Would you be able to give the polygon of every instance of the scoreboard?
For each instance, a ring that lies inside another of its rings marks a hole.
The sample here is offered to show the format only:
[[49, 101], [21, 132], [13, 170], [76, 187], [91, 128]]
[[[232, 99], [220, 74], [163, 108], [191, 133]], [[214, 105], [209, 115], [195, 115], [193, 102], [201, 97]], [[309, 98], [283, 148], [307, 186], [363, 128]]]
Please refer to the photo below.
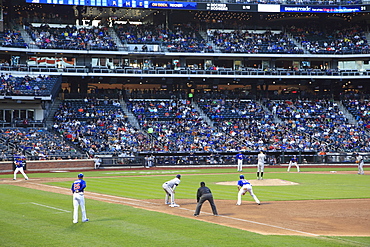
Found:
[[156, 9], [169, 9], [188, 10], [211, 11], [224, 11], [274, 13], [334, 13], [332, 14], [343, 13], [368, 12], [370, 11], [370, 5], [291, 5], [269, 4], [264, 4], [220, 3], [209, 3], [177, 1], [160, 1], [138, 0], [26, 0], [27, 3], [48, 4], [73, 5], [97, 7], [112, 7], [133, 8]]

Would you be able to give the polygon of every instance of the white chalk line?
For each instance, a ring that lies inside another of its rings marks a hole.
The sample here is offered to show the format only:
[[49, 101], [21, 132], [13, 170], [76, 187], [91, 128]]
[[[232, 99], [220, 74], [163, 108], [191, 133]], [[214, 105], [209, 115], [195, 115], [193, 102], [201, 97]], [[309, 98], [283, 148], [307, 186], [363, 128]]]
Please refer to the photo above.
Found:
[[[112, 202], [117, 202], [124, 203], [132, 205], [141, 206], [143, 206], [143, 204], [160, 205], [160, 204], [155, 203], [141, 200], [129, 198], [115, 196], [92, 192], [88, 192], [88, 197], [100, 200], [103, 198]], [[45, 187], [55, 188], [58, 189], [62, 189], [67, 191], [71, 190], [66, 188], [50, 185], [34, 183], [34, 184], [41, 185]], [[109, 199], [109, 197], [119, 199], [117, 200]], [[129, 201], [133, 201], [134, 202], [129, 202]], [[97, 196], [92, 196], [95, 195]]]
[[[256, 224], [270, 227], [284, 230], [288, 231], [297, 232], [297, 233], [309, 235], [317, 237], [320, 236], [320, 235], [307, 232], [291, 229], [283, 227], [273, 225], [264, 223], [262, 223], [254, 221], [237, 218], [231, 217], [229, 216], [219, 215], [215, 217], [221, 217], [238, 221], [241, 221]], [[192, 210], [180, 207], [179, 209], [185, 210], [192, 211]], [[213, 215], [213, 214], [205, 212], [203, 213], [202, 211], [202, 214], [206, 214]]]
[[64, 212], [71, 213], [71, 211], [66, 210], [54, 207], [41, 204], [33, 202], [30, 202], [30, 203], [35, 205], [44, 207], [60, 211]]

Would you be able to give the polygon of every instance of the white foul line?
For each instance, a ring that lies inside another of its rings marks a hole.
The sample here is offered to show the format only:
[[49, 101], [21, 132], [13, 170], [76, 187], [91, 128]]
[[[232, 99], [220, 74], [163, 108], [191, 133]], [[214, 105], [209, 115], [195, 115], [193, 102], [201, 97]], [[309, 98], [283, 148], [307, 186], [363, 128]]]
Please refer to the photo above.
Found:
[[316, 234], [300, 231], [278, 226], [268, 224], [252, 221], [243, 219], [235, 218], [227, 216], [220, 216], [223, 217], [235, 220], [242, 221], [250, 223], [257, 224], [274, 228], [282, 229], [285, 230], [299, 233], [308, 235], [317, 236], [321, 236]]
[[32, 204], [48, 208], [64, 212], [70, 213], [71, 211], [66, 210], [53, 207], [37, 203], [33, 202], [30, 203]]

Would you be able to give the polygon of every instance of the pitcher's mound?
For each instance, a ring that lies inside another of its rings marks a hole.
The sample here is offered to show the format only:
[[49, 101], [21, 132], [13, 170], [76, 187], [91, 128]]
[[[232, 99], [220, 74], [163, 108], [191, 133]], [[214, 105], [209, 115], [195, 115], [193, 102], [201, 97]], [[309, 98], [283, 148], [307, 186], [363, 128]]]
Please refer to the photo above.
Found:
[[[299, 184], [294, 182], [278, 179], [265, 179], [263, 180], [247, 180], [254, 186], [278, 186], [293, 185], [297, 185]], [[225, 182], [218, 182], [215, 184], [224, 185], [231, 185], [235, 186], [237, 185], [237, 181], [229, 181]]]

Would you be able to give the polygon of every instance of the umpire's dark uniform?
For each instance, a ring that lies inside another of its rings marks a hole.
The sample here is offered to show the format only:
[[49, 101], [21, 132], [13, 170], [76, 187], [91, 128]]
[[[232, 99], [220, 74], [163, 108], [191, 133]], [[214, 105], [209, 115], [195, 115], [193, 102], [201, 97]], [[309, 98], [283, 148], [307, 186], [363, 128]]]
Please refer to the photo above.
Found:
[[197, 194], [197, 206], [195, 211], [194, 216], [198, 216], [200, 212], [202, 205], [206, 200], [208, 200], [211, 206], [213, 213], [214, 216], [218, 215], [215, 203], [214, 202], [213, 196], [210, 189], [207, 187], [206, 187], [204, 182], [201, 182], [200, 185], [201, 187], [198, 189]]

